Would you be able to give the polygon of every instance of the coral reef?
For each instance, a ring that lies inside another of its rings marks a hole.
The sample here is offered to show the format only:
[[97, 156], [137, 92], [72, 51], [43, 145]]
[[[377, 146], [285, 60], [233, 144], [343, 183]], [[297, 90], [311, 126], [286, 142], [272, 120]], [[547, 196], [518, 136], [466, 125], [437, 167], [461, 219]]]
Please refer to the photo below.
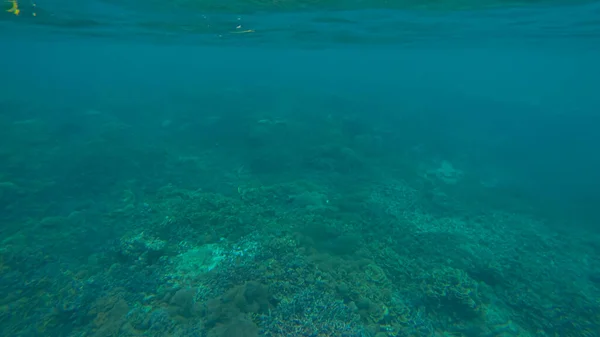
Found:
[[[128, 125], [113, 116], [95, 113], [76, 117], [84, 141], [56, 140], [60, 146], [46, 144], [55, 132], [73, 127], [30, 119], [4, 125], [9, 131], [1, 134], [0, 215], [3, 224], [0, 251], [0, 333], [5, 336], [131, 336], [271, 337], [288, 336], [323, 337], [397, 337], [596, 336], [600, 322], [600, 270], [598, 238], [593, 233], [558, 232], [549, 226], [546, 210], [522, 207], [523, 200], [476, 184], [469, 172], [456, 170], [449, 162], [394, 154], [393, 138], [378, 121], [314, 112], [301, 118], [293, 115], [274, 118], [228, 115], [209, 120], [191, 118], [182, 126], [173, 119], [159, 129], [130, 134]], [[163, 135], [160, 142], [148, 142], [155, 131]], [[37, 136], [24, 137], [25, 131]]]

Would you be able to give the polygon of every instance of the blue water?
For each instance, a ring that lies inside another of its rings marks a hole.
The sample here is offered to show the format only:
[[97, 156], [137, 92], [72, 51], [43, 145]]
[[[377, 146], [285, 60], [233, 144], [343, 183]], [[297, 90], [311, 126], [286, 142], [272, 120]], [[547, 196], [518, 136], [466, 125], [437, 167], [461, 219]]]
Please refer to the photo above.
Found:
[[385, 1], [146, 1], [17, 2], [18, 16], [7, 1], [0, 18], [0, 333], [4, 336], [533, 336], [600, 336], [600, 150], [600, 3], [596, 1], [557, 2]]

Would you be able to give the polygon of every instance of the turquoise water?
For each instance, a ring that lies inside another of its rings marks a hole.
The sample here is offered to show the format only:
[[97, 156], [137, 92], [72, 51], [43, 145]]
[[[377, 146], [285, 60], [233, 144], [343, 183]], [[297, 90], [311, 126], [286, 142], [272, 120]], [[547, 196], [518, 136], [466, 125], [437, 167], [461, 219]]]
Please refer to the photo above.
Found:
[[[343, 45], [397, 46], [402, 45], [442, 46], [455, 47], [457, 43], [472, 45], [507, 43], [525, 45], [548, 43], [554, 45], [559, 41], [574, 43], [573, 39], [586, 41], [589, 47], [598, 39], [598, 3], [593, 1], [479, 1], [459, 0], [455, 1], [359, 1], [147, 1], [85, 1], [75, 4], [67, 1], [29, 2], [22, 1], [18, 6], [21, 15], [3, 15], [1, 23], [4, 32], [16, 30], [25, 34], [35, 34], [40, 38], [57, 37], [63, 35], [124, 40], [130, 42], [231, 46], [273, 46], [309, 48], [338, 48]], [[12, 2], [7, 2], [5, 7], [9, 9]]]
[[0, 336], [145, 336], [272, 337], [276, 336], [413, 337], [600, 337], [600, 151], [600, 3], [593, 1], [256, 1], [59, 1], [5, 2], [0, 22]]

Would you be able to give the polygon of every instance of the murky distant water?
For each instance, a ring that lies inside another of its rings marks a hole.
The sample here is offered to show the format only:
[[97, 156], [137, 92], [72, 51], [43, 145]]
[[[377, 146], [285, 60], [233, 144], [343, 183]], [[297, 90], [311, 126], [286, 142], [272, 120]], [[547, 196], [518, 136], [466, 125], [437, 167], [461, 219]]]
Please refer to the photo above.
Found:
[[318, 47], [332, 47], [346, 45], [381, 45], [447, 43], [454, 45], [462, 43], [478, 46], [488, 43], [508, 43], [527, 44], [554, 41], [571, 42], [575, 39], [590, 47], [600, 46], [600, 3], [596, 1], [531, 1], [480, 1], [464, 0], [442, 1], [369, 1], [267, 0], [245, 1], [238, 0], [218, 1], [214, 0], [136, 1], [93, 0], [76, 2], [61, 0], [16, 0], [20, 15], [10, 12], [12, 2], [5, 2], [5, 12], [0, 14], [0, 34], [25, 34], [32, 32], [43, 38], [64, 34], [81, 36], [155, 42], [221, 45], [265, 45]]

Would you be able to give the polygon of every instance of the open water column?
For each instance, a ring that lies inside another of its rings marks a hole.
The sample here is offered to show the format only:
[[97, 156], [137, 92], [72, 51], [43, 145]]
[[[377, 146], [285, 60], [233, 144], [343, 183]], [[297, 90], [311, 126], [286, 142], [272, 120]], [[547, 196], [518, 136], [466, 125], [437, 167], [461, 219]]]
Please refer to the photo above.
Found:
[[1, 0], [0, 16], [0, 335], [14, 337], [515, 337], [600, 337], [600, 2], [548, 0], [363, 0]]

